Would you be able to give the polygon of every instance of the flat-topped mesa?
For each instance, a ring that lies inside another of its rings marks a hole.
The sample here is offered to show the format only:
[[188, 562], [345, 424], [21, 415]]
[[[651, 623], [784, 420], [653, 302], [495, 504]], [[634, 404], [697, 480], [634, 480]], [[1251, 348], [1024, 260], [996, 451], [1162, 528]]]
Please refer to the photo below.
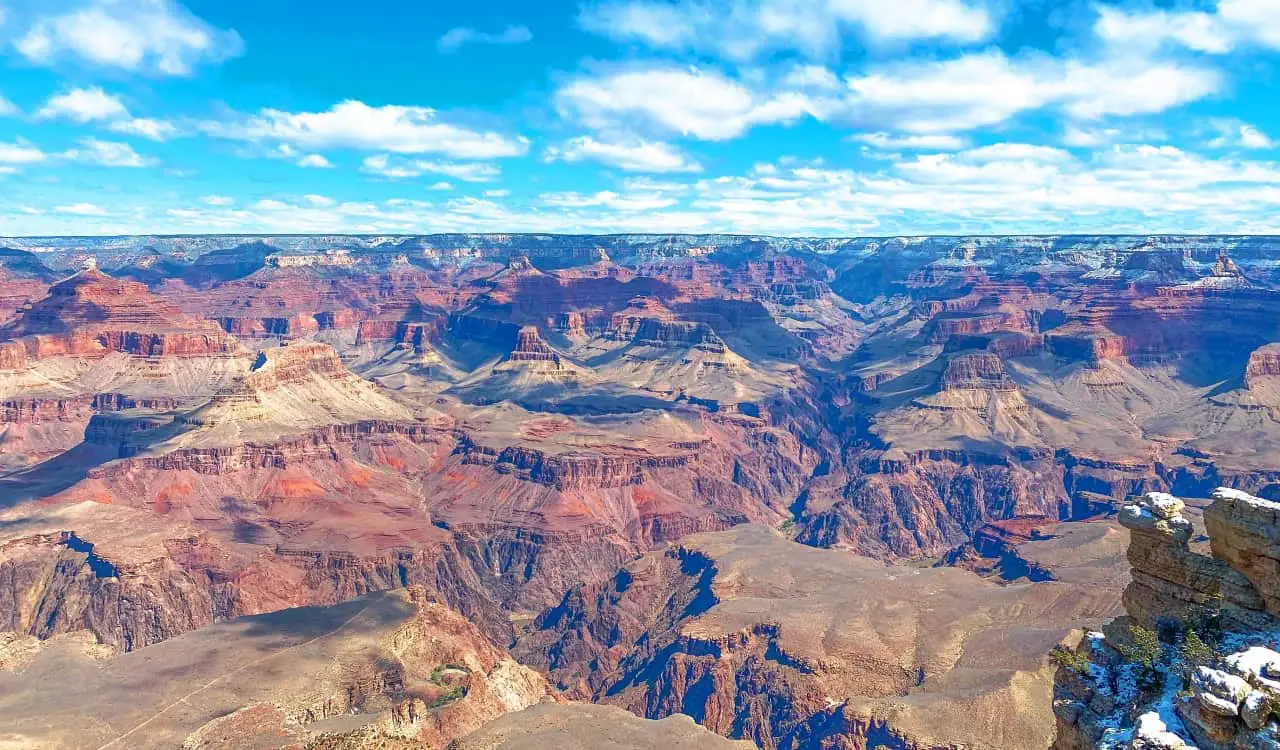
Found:
[[651, 297], [642, 296], [631, 299], [624, 310], [613, 315], [603, 335], [606, 340], [628, 342], [635, 338], [643, 321], [650, 319], [665, 321], [674, 320], [674, 314], [657, 300]]
[[536, 326], [522, 326], [518, 332], [516, 344], [508, 357], [508, 361], [515, 362], [548, 362], [553, 363], [558, 367], [561, 363], [560, 355], [550, 348], [541, 338]]
[[[1132, 566], [1132, 579], [1123, 596], [1128, 615], [1149, 628], [1166, 619], [1196, 624], [1220, 615], [1227, 627], [1246, 631], [1278, 626], [1274, 616], [1280, 613], [1280, 577], [1274, 574], [1280, 559], [1280, 542], [1275, 540], [1276, 513], [1280, 511], [1280, 505], [1222, 488], [1214, 493], [1218, 501], [1204, 513], [1214, 556], [1191, 549], [1190, 542], [1194, 533], [1192, 522], [1183, 515], [1184, 501], [1165, 493], [1151, 492], [1121, 510], [1118, 521], [1132, 533], [1127, 556]], [[1270, 520], [1272, 541], [1268, 541], [1265, 524]], [[1264, 597], [1254, 578], [1268, 590]], [[1272, 563], [1254, 563], [1269, 558]]]
[[[60, 355], [99, 356], [114, 352], [150, 357], [167, 356], [191, 357], [241, 354], [242, 348], [214, 322], [191, 317], [153, 294], [143, 284], [113, 278], [91, 268], [54, 285], [47, 297], [34, 304], [0, 332], [0, 338], [21, 339], [28, 357], [35, 358]], [[17, 360], [14, 353], [2, 357], [10, 364]]]
[[674, 347], [693, 347], [713, 353], [724, 353], [728, 350], [726, 344], [712, 328], [705, 323], [686, 321], [668, 321], [651, 318], [642, 319], [632, 341], [635, 345], [667, 348]]
[[952, 357], [948, 363], [941, 380], [941, 385], [944, 390], [989, 390], [1010, 391], [1017, 390], [1017, 386], [1006, 370], [1001, 359], [997, 354], [989, 352], [975, 352]]
[[261, 352], [249, 373], [217, 394], [201, 408], [177, 417], [177, 424], [204, 429], [178, 436], [168, 449], [219, 447], [257, 441], [268, 443], [321, 428], [376, 420], [398, 422], [414, 420], [412, 411], [391, 398], [376, 385], [357, 376], [347, 370], [333, 348], [325, 344], [305, 341]]
[[1254, 350], [1250, 355], [1245, 371], [1244, 380], [1247, 389], [1256, 390], [1268, 384], [1278, 382], [1274, 379], [1280, 376], [1280, 343], [1272, 343]]
[[257, 390], [271, 390], [289, 384], [301, 383], [316, 375], [328, 379], [339, 379], [351, 376], [341, 361], [336, 351], [330, 345], [313, 342], [300, 342], [281, 347], [264, 350], [259, 353], [246, 380], [251, 387]]

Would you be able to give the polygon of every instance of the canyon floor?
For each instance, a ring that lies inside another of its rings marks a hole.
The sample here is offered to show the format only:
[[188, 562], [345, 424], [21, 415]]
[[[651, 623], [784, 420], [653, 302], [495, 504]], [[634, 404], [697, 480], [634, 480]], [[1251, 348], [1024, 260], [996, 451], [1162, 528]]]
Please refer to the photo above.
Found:
[[1280, 497], [1280, 245], [1250, 237], [1019, 237], [786, 240], [766, 237], [441, 235], [432, 237], [13, 239], [0, 261], [0, 747], [533, 747], [555, 735], [568, 747], [723, 746], [735, 739], [764, 748], [1046, 748], [1054, 739], [1052, 649], [1119, 616], [1129, 576], [1128, 533], [1114, 518], [1128, 497], [1157, 490], [1204, 498], [1220, 485]]

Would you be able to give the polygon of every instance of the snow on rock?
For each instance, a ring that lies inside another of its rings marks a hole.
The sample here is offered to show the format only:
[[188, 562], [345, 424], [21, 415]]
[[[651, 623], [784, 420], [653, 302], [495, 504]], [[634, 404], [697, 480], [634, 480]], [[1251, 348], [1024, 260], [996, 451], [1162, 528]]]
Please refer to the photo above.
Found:
[[1224, 716], [1236, 716], [1239, 712], [1239, 707], [1250, 691], [1250, 686], [1243, 678], [1201, 665], [1191, 677], [1197, 698], [1205, 709]]
[[1144, 504], [1158, 519], [1169, 520], [1180, 517], [1185, 507], [1184, 501], [1172, 495], [1161, 492], [1148, 492], [1144, 498]]
[[1169, 729], [1165, 722], [1157, 711], [1150, 711], [1139, 716], [1136, 720], [1132, 739], [1129, 747], [1133, 750], [1195, 750], [1195, 748]]

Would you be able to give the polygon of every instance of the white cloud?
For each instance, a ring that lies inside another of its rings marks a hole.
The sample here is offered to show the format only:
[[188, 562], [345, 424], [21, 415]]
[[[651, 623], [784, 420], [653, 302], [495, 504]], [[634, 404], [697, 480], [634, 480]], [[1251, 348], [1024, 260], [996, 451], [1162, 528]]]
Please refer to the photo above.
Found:
[[0, 164], [7, 165], [28, 165], [43, 162], [48, 156], [40, 149], [21, 139], [14, 143], [6, 143], [0, 142]]
[[66, 159], [108, 167], [140, 168], [154, 164], [154, 160], [141, 156], [127, 143], [102, 141], [94, 138], [85, 138], [80, 141], [81, 147], [67, 150], [63, 155]]
[[1136, 12], [1113, 6], [1099, 6], [1095, 31], [1103, 40], [1113, 45], [1153, 47], [1172, 41], [1197, 51], [1219, 54], [1229, 51], [1235, 42], [1230, 31], [1214, 14], [1203, 12], [1178, 12], [1163, 10]]
[[500, 177], [501, 169], [495, 165], [481, 162], [470, 162], [466, 163], [401, 159], [397, 159], [387, 154], [379, 154], [365, 158], [360, 171], [392, 179], [403, 179], [417, 177], [427, 173], [444, 175], [468, 182], [487, 182]]
[[164, 141], [182, 134], [180, 129], [168, 121], [151, 118], [128, 118], [111, 122], [107, 127], [110, 131], [128, 135], [134, 135], [156, 141]]
[[19, 114], [20, 111], [17, 106], [3, 96], [0, 96], [0, 117], [9, 116]]
[[882, 150], [922, 150], [951, 151], [965, 148], [969, 144], [965, 139], [952, 135], [939, 134], [931, 135], [897, 135], [881, 132], [852, 135], [849, 140]]
[[592, 161], [616, 167], [629, 172], [655, 173], [701, 172], [701, 166], [678, 149], [666, 143], [641, 140], [633, 140], [626, 142], [609, 142], [598, 140], [589, 135], [570, 139], [560, 146], [548, 148], [544, 155], [545, 160], [572, 162]]
[[86, 202], [76, 203], [76, 204], [56, 206], [53, 211], [60, 213], [81, 216], [107, 216], [107, 211], [101, 207], [95, 204]]
[[227, 196], [213, 195], [209, 195], [202, 198], [202, 201], [209, 206], [222, 207], [231, 206], [235, 204], [235, 199]]
[[1275, 142], [1266, 134], [1253, 125], [1245, 124], [1240, 127], [1239, 133], [1240, 145], [1246, 148], [1255, 149], [1267, 149], [1275, 147]]
[[1212, 148], [1233, 148], [1256, 149], [1260, 150], [1274, 148], [1278, 145], [1264, 132], [1254, 125], [1236, 120], [1224, 119], [1211, 121], [1210, 125], [1219, 135], [1207, 144]]
[[668, 208], [677, 204], [677, 200], [656, 194], [629, 194], [625, 195], [612, 191], [603, 191], [591, 194], [572, 192], [547, 193], [540, 196], [542, 203], [557, 208], [578, 208], [599, 207], [621, 211], [650, 211]]
[[1132, 10], [1111, 6], [1099, 6], [1095, 32], [1108, 44], [1129, 49], [1155, 49], [1165, 45], [1176, 45], [1207, 54], [1225, 54], [1242, 45], [1251, 44], [1280, 48], [1280, 10], [1274, 0], [1219, 0], [1212, 12], [1195, 10], [1177, 11], [1160, 9]]
[[297, 163], [298, 167], [311, 168], [331, 168], [332, 165], [327, 158], [319, 154], [308, 154], [299, 159]]
[[818, 102], [805, 94], [794, 92], [770, 93], [756, 90], [715, 72], [661, 67], [650, 69], [620, 70], [597, 76], [579, 76], [556, 92], [556, 103], [562, 114], [575, 117], [586, 127], [597, 130], [628, 131], [631, 124], [640, 124], [659, 131], [689, 135], [705, 140], [722, 140], [734, 138], [756, 125], [791, 122], [807, 115], [820, 114]]
[[114, 119], [128, 116], [128, 110], [118, 96], [107, 93], [98, 87], [73, 88], [63, 93], [52, 96], [36, 114], [41, 118], [65, 118], [81, 123]]
[[1092, 62], [1041, 57], [1013, 60], [996, 50], [964, 56], [943, 62], [907, 63], [848, 79], [850, 93], [846, 112], [856, 122], [887, 126], [919, 134], [954, 132], [1001, 124], [1021, 113], [1056, 106], [1076, 118], [1093, 119], [1109, 115], [1130, 115], [1160, 112], [1216, 92], [1221, 82], [1215, 71], [1141, 59], [1110, 59]]
[[656, 48], [711, 52], [740, 62], [774, 51], [795, 51], [810, 57], [829, 57], [839, 53], [843, 36], [853, 30], [875, 43], [921, 40], [967, 43], [989, 39], [997, 29], [997, 20], [983, 4], [952, 0], [712, 0], [608, 0], [586, 6], [579, 20], [584, 28], [618, 41], [638, 41]]
[[434, 191], [448, 191], [453, 190], [453, 185], [445, 181], [440, 181], [431, 185], [428, 189]]
[[440, 37], [437, 42], [437, 50], [443, 54], [452, 54], [466, 44], [473, 43], [504, 45], [524, 44], [532, 40], [532, 35], [527, 27], [511, 25], [499, 33], [485, 33], [469, 27], [458, 27], [450, 30]]
[[305, 150], [342, 148], [410, 154], [443, 153], [459, 158], [478, 159], [517, 156], [528, 152], [528, 141], [523, 138], [514, 138], [490, 131], [482, 131], [440, 121], [436, 110], [422, 107], [389, 105], [373, 107], [359, 101], [347, 100], [323, 112], [292, 113], [270, 108], [261, 110], [258, 114], [229, 121], [208, 121], [201, 124], [201, 129], [208, 134], [218, 137], [256, 142], [271, 141]]
[[47, 65], [69, 58], [88, 64], [163, 75], [188, 75], [202, 62], [218, 63], [243, 53], [243, 43], [236, 31], [217, 29], [195, 16], [174, 0], [86, 0], [67, 12], [56, 14], [36, 14], [23, 19], [25, 31], [13, 42], [16, 49], [30, 61]]

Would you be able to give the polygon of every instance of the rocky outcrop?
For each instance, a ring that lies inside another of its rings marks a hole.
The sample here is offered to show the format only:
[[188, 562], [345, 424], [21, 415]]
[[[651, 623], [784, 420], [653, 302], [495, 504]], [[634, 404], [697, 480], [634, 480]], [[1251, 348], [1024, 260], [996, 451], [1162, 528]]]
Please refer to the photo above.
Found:
[[1127, 615], [1100, 632], [1088, 634], [1079, 649], [1061, 652], [1054, 694], [1058, 750], [1090, 750], [1094, 748], [1235, 750], [1280, 747], [1280, 652], [1280, 625], [1270, 593], [1276, 579], [1275, 504], [1234, 490], [1220, 489], [1204, 515], [1211, 555], [1189, 545], [1196, 531], [1182, 499], [1163, 493], [1151, 493], [1124, 508], [1119, 519], [1131, 532], [1129, 555], [1134, 579], [1124, 594]]
[[[1201, 622], [1220, 615], [1234, 629], [1260, 629], [1273, 625], [1264, 599], [1246, 575], [1227, 558], [1192, 549], [1190, 543], [1194, 530], [1192, 524], [1182, 513], [1182, 501], [1164, 493], [1150, 493], [1139, 503], [1126, 506], [1119, 515], [1120, 523], [1130, 530], [1131, 541], [1128, 553], [1133, 580], [1125, 593], [1125, 608], [1135, 620], [1148, 627], [1154, 627], [1165, 617], [1182, 622]], [[1224, 539], [1214, 545], [1232, 544], [1239, 529], [1225, 529], [1223, 521], [1215, 521], [1209, 533]], [[1204, 514], [1208, 525], [1210, 517], [1234, 516], [1212, 507]], [[1229, 499], [1224, 504], [1234, 506], [1235, 502]]]
[[1280, 618], [1280, 503], [1258, 498], [1241, 491], [1223, 488], [1215, 492], [1215, 502], [1205, 512], [1204, 519], [1214, 558], [1222, 561], [1245, 577], [1260, 596], [1268, 613]]

